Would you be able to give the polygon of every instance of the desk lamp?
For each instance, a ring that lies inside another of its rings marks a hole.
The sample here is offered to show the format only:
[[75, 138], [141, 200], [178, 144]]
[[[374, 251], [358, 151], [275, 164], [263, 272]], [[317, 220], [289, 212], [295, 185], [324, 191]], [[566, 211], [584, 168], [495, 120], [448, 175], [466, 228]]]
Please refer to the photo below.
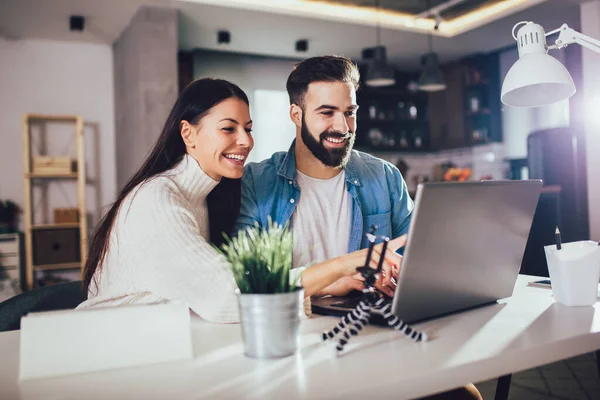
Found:
[[[593, 39], [574, 30], [566, 24], [557, 29], [546, 33], [541, 25], [532, 22], [522, 21], [514, 26], [512, 32], [513, 37], [517, 42], [519, 58], [508, 72], [503, 83], [501, 93], [501, 102], [507, 105], [518, 107], [536, 107], [551, 104], [568, 98], [574, 94], [576, 90], [572, 79], [568, 71], [558, 60], [547, 54], [549, 49], [561, 49], [571, 44], [576, 43], [600, 54], [600, 41]], [[559, 33], [554, 45], [548, 46], [546, 42], [546, 37], [555, 33]], [[518, 31], [515, 37], [515, 30], [519, 25], [523, 25]]]

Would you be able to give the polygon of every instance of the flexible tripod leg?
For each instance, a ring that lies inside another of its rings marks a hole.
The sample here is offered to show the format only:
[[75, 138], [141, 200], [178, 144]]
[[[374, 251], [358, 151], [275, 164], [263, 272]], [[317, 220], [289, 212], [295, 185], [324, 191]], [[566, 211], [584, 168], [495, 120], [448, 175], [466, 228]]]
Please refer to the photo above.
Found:
[[383, 315], [389, 326], [396, 330], [398, 330], [406, 335], [416, 342], [424, 341], [423, 342], [428, 340], [426, 333], [418, 331], [412, 328], [406, 323], [400, 319], [396, 316], [392, 314], [391, 309], [391, 304], [389, 301], [385, 301], [381, 303], [382, 307], [380, 309]]
[[368, 299], [366, 300], [362, 300], [357, 308], [364, 310], [363, 313], [359, 319], [355, 321], [345, 329], [343, 335], [339, 340], [336, 349], [338, 353], [342, 351], [350, 339], [350, 337], [358, 334], [363, 328], [369, 324], [371, 315], [371, 311], [372, 307], [371, 303]]
[[323, 332], [322, 337], [323, 342], [336, 336], [349, 324], [359, 320], [365, 313], [367, 311], [361, 301], [358, 306], [354, 309], [343, 316], [341, 320], [334, 328], [327, 332]]
[[353, 324], [353, 326], [345, 330], [343, 336], [340, 338], [336, 347], [337, 352], [339, 353], [344, 350], [345, 345], [349, 342], [351, 335], [354, 336], [358, 334], [362, 329], [370, 323], [370, 319], [371, 315], [369, 314]]

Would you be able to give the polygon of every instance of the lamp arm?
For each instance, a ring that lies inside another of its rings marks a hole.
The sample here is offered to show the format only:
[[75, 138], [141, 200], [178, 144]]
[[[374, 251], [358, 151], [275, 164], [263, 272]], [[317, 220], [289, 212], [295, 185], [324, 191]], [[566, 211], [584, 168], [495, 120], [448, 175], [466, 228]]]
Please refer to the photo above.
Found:
[[574, 30], [566, 25], [568, 24], [563, 24], [560, 28], [554, 31], [548, 32], [547, 36], [556, 32], [560, 32], [558, 37], [555, 42], [555, 46], [551, 47], [559, 49], [565, 47], [570, 44], [576, 43], [597, 53], [600, 53], [600, 41], [592, 38]]

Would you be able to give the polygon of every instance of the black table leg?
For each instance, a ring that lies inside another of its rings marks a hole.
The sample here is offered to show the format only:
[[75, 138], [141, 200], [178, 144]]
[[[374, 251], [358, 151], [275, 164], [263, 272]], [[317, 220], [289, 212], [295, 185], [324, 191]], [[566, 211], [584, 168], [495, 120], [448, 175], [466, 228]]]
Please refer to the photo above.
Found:
[[598, 374], [600, 379], [600, 350], [596, 350], [595, 355], [597, 367]]
[[512, 374], [508, 374], [510, 375], [505, 375], [498, 378], [496, 391], [494, 400], [507, 400], [509, 393]]

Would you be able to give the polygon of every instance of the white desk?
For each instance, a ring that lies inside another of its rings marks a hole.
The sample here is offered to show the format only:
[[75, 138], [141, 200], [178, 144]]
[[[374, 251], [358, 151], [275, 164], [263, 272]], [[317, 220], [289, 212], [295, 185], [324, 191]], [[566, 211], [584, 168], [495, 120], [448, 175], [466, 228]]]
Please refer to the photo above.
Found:
[[338, 321], [336, 317], [316, 317], [302, 323], [302, 348], [296, 356], [270, 361], [244, 358], [239, 325], [212, 325], [196, 318], [192, 322], [196, 357], [193, 361], [165, 364], [37, 381], [18, 384], [19, 332], [0, 333], [0, 399], [73, 398], [132, 399], [251, 398], [372, 398], [376, 397], [401, 399], [425, 395], [459, 386], [469, 382], [477, 382], [600, 349], [600, 302], [594, 307], [570, 308], [555, 304], [550, 289], [527, 287], [527, 282], [537, 278], [520, 276], [513, 296], [497, 304], [417, 325], [432, 337], [428, 343], [414, 343], [399, 333], [388, 329], [372, 327], [350, 341], [345, 355], [336, 358], [332, 343], [320, 344], [320, 334]]

